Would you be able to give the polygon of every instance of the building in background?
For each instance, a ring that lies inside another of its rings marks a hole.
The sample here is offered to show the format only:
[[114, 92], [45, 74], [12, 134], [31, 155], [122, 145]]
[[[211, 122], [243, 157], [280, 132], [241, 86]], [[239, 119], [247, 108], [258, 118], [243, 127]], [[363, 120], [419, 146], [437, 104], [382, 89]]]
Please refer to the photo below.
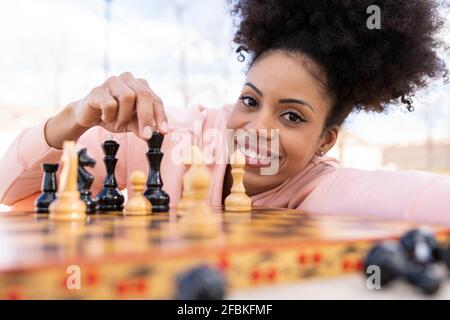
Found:
[[450, 137], [447, 139], [443, 139], [436, 141], [429, 141], [415, 144], [393, 145], [384, 147], [382, 152], [383, 164], [398, 170], [424, 170], [439, 173], [450, 173]]

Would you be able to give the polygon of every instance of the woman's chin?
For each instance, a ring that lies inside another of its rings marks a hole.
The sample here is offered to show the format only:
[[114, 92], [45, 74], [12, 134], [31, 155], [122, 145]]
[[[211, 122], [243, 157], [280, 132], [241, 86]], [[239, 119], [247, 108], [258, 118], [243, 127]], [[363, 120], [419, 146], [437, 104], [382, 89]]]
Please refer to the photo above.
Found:
[[262, 176], [259, 169], [252, 168], [247, 170], [247, 168], [245, 168], [244, 183], [247, 195], [251, 196], [268, 191], [276, 187], [281, 184], [276, 177], [277, 176]]

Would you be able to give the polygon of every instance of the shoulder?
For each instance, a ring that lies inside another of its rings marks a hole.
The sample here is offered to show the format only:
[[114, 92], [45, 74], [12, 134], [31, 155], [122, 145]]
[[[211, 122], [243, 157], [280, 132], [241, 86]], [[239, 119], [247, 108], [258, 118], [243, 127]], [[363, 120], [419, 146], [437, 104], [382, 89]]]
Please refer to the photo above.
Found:
[[335, 158], [330, 156], [325, 155], [323, 156], [316, 156], [314, 155], [310, 162], [313, 165], [311, 166], [328, 167], [342, 168], [342, 166], [338, 159]]

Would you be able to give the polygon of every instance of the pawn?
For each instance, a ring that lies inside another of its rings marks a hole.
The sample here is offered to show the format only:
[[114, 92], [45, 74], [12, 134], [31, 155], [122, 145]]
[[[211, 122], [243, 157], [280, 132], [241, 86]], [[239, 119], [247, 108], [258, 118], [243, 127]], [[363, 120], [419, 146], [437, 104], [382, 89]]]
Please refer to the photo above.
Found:
[[177, 204], [177, 214], [181, 215], [185, 214], [187, 210], [191, 207], [194, 199], [192, 191], [191, 180], [192, 182], [192, 172], [195, 171], [195, 166], [201, 165], [201, 161], [202, 157], [201, 151], [195, 146], [191, 146], [190, 153], [190, 157], [184, 160], [184, 165], [190, 165], [190, 167], [187, 171], [183, 176], [183, 189], [181, 198]]
[[190, 238], [208, 238], [218, 236], [221, 230], [221, 223], [220, 216], [212, 211], [208, 203], [208, 192], [210, 181], [210, 174], [205, 165], [194, 165], [190, 176], [192, 180], [190, 182], [193, 199], [191, 206], [190, 206], [180, 222], [180, 226], [183, 236]]
[[146, 179], [145, 174], [141, 171], [134, 171], [131, 176], [130, 180], [134, 194], [128, 201], [125, 206], [124, 211], [124, 215], [147, 215], [151, 214], [152, 210], [152, 205], [143, 194], [146, 184]]
[[232, 167], [231, 174], [233, 178], [233, 184], [231, 189], [231, 193], [226, 197], [225, 202], [225, 211], [240, 212], [247, 212], [251, 211], [252, 207], [251, 199], [246, 193], [245, 188], [243, 182], [244, 174], [245, 158], [243, 154], [237, 149], [233, 154], [231, 158], [231, 165]]
[[57, 185], [56, 178], [56, 172], [58, 168], [58, 164], [44, 163], [42, 166], [44, 173], [41, 190], [42, 192], [35, 201], [35, 211], [38, 213], [49, 213], [49, 206], [56, 198]]

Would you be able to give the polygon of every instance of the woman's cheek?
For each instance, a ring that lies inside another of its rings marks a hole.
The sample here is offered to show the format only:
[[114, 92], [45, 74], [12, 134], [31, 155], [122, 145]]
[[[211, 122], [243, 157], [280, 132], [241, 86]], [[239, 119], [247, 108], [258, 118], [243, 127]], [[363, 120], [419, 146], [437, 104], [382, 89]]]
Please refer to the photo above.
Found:
[[288, 137], [290, 143], [286, 144], [284, 148], [286, 153], [287, 161], [286, 166], [288, 170], [292, 173], [294, 173], [300, 170], [307, 164], [310, 152], [311, 146], [306, 140], [298, 136], [298, 135]]

